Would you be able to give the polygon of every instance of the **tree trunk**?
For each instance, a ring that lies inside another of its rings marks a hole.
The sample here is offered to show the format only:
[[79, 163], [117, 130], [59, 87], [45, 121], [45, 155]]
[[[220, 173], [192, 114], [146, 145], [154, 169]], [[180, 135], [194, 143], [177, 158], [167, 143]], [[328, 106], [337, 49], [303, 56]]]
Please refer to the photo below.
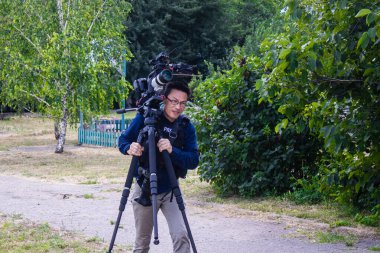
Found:
[[60, 119], [59, 124], [59, 135], [56, 146], [55, 153], [63, 153], [64, 146], [66, 137], [67, 123], [68, 117], [67, 108], [65, 108], [63, 117]]
[[59, 120], [58, 120], [56, 121], [55, 121], [54, 125], [54, 129], [55, 139], [58, 140], [60, 135], [59, 126]]
[[66, 83], [66, 89], [65, 93], [62, 98], [62, 111], [63, 113], [62, 117], [59, 121], [59, 125], [58, 130], [59, 128], [59, 134], [55, 151], [55, 153], [63, 153], [64, 146], [66, 137], [67, 123], [69, 116], [69, 114], [67, 106], [67, 96], [69, 92], [69, 86], [67, 82]]
[[[62, 113], [63, 111], [62, 117], [59, 121], [55, 123], [55, 135], [57, 142], [55, 153], [63, 153], [64, 146], [66, 137], [67, 123], [68, 117], [67, 100], [67, 96], [69, 91], [69, 87], [67, 77], [66, 78], [66, 89], [65, 93], [62, 98]], [[63, 34], [65, 28], [65, 24], [62, 5], [62, 0], [56, 0], [58, 19], [59, 19], [60, 29]], [[66, 51], [68, 49], [65, 49], [65, 53]]]

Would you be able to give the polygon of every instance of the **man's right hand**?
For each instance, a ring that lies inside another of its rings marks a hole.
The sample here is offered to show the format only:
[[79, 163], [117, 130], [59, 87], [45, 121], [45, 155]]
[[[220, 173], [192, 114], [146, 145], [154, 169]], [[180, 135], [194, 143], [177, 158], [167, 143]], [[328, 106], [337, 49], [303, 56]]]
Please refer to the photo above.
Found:
[[140, 144], [136, 142], [132, 142], [128, 151], [126, 152], [130, 155], [137, 156], [141, 156], [143, 151], [144, 151], [144, 149]]

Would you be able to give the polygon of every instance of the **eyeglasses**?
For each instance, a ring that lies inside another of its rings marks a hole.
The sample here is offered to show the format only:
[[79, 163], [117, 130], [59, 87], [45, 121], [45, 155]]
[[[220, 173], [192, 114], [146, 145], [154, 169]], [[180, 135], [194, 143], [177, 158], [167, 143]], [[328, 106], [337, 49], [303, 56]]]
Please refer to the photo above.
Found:
[[187, 101], [185, 101], [179, 102], [179, 101], [175, 99], [171, 99], [167, 97], [166, 98], [170, 103], [171, 105], [176, 106], [179, 104], [181, 108], [182, 106], [182, 108], [186, 107], [187, 103]]

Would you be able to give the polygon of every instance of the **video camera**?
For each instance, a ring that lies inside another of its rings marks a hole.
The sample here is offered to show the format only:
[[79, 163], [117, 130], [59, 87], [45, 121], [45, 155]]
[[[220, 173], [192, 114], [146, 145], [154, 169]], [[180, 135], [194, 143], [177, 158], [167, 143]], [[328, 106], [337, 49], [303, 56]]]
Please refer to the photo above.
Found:
[[167, 53], [161, 51], [155, 58], [149, 61], [149, 65], [152, 65], [152, 70], [147, 78], [138, 78], [133, 83], [134, 90], [131, 92], [128, 99], [129, 109], [125, 108], [115, 110], [119, 115], [129, 111], [137, 110], [146, 117], [147, 111], [151, 112], [153, 110], [160, 110], [160, 106], [163, 99], [163, 94], [166, 84], [171, 81], [180, 81], [187, 84], [190, 82], [192, 77], [195, 76], [196, 70], [193, 66], [185, 63], [170, 63], [170, 59]]
[[[151, 104], [152, 101], [149, 101], [152, 97], [157, 97], [153, 100], [156, 100], [163, 95], [164, 88], [168, 82], [173, 81], [181, 81], [185, 83], [189, 83], [191, 79], [194, 74], [194, 70], [193, 66], [181, 62], [176, 64], [170, 63], [170, 57], [164, 52], [162, 52], [157, 55], [155, 59], [149, 61], [149, 63], [152, 67], [152, 71], [147, 78], [142, 78], [136, 79], [133, 83], [134, 90], [133, 93], [133, 103], [138, 107], [142, 107], [148, 100]], [[158, 103], [153, 102], [154, 106]]]

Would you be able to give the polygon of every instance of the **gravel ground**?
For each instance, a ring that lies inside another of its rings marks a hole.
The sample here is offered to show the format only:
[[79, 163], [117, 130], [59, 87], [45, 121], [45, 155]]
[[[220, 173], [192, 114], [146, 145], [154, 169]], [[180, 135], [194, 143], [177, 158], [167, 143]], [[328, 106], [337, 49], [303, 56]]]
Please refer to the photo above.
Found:
[[[374, 246], [380, 246], [380, 238], [376, 236], [367, 234], [360, 239], [352, 248], [341, 243], [329, 244], [323, 244], [312, 242], [304, 236], [299, 231], [311, 232], [317, 229], [326, 229], [327, 225], [311, 221], [271, 214], [240, 210], [224, 205], [199, 202], [193, 199], [186, 200], [186, 212], [198, 252], [203, 253], [248, 253], [252, 252], [259, 253], [291, 253], [300, 252], [304, 253], [325, 252], [333, 253], [344, 252], [374, 252], [367, 249]], [[108, 243], [112, 236], [114, 226], [110, 223], [116, 220], [120, 201], [122, 185], [82, 185], [52, 182], [45, 182], [28, 178], [0, 175], [0, 212], [7, 214], [20, 214], [25, 218], [38, 222], [46, 222], [53, 227], [66, 230], [79, 232], [89, 237], [98, 236]], [[130, 202], [128, 203], [122, 217], [121, 226], [117, 233], [116, 244], [132, 246], [134, 237], [133, 215]], [[164, 253], [171, 252], [171, 241], [166, 223], [161, 213], [158, 215], [158, 225], [160, 245], [151, 245], [151, 252]], [[94, 196], [88, 199], [84, 196]]]

